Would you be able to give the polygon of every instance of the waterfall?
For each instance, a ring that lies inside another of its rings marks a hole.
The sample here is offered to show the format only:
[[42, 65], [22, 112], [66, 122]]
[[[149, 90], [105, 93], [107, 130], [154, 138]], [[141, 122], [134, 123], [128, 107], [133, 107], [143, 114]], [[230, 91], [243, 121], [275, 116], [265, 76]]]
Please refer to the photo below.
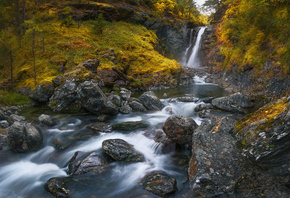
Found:
[[185, 54], [183, 62], [183, 65], [187, 65], [186, 64], [188, 60], [188, 54], [191, 48], [192, 48], [193, 40], [193, 35], [194, 29], [191, 29], [190, 36], [189, 45], [190, 46], [186, 49]]
[[[188, 60], [185, 65], [189, 67], [196, 68], [198, 68], [200, 66], [200, 62], [198, 58], [198, 54], [201, 42], [201, 39], [204, 32], [207, 27], [201, 27], [198, 33], [194, 47], [193, 46], [192, 52]], [[191, 43], [188, 49], [186, 49], [185, 55], [187, 58], [188, 51], [191, 46]], [[192, 43], [192, 40], [191, 41]]]

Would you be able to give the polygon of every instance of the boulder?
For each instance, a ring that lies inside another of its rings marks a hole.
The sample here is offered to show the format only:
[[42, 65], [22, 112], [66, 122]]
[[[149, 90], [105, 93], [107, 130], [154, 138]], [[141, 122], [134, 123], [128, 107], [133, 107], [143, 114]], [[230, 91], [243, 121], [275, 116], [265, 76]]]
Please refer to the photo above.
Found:
[[62, 111], [70, 110], [75, 102], [77, 98], [77, 86], [73, 79], [67, 79], [64, 83], [57, 88], [52, 96], [49, 100], [49, 108], [50, 106], [53, 111], [61, 112]]
[[13, 114], [9, 116], [7, 120], [10, 125], [12, 125], [14, 122], [19, 121], [17, 122], [25, 121], [26, 120], [24, 116], [20, 116], [15, 114]]
[[167, 197], [169, 194], [174, 192], [178, 190], [176, 184], [177, 183], [175, 178], [171, 176], [170, 177], [167, 173], [160, 171], [154, 171], [149, 173], [142, 179], [142, 181], [141, 182], [144, 189], [161, 197]]
[[118, 95], [110, 95], [109, 94], [108, 99], [113, 102], [116, 106], [120, 107], [121, 105], [121, 97]]
[[83, 66], [93, 73], [97, 73], [97, 69], [100, 63], [101, 62], [97, 59], [89, 59], [85, 61], [82, 63]]
[[229, 111], [232, 112], [245, 113], [245, 108], [249, 108], [254, 106], [253, 104], [248, 97], [243, 94], [238, 92], [229, 96], [224, 97], [216, 98], [212, 100], [212, 105], [217, 108], [223, 110]]
[[128, 105], [125, 105], [119, 108], [120, 113], [127, 114], [131, 113], [132, 112], [132, 108]]
[[4, 128], [8, 128], [10, 126], [8, 122], [5, 120], [1, 120], [0, 123], [0, 127], [6, 129]]
[[39, 150], [42, 146], [43, 142], [43, 136], [40, 130], [37, 129], [34, 125], [30, 123], [20, 122], [17, 121], [13, 123], [13, 125], [8, 129], [7, 140], [8, 144], [11, 150], [15, 152], [26, 152], [35, 151]]
[[66, 188], [65, 184], [63, 180], [65, 178], [58, 178], [54, 177], [54, 178], [49, 179], [45, 184], [44, 186], [45, 190], [51, 194], [55, 197], [60, 198], [68, 198], [70, 197], [69, 192]]
[[96, 82], [90, 81], [84, 81], [86, 82], [80, 84], [77, 89], [77, 91], [78, 99], [83, 108], [93, 113], [98, 115], [102, 114], [111, 115], [115, 115], [118, 113], [118, 109], [116, 105], [111, 101], [107, 98], [103, 91], [100, 88]]
[[124, 88], [120, 88], [121, 106], [122, 104], [122, 106], [127, 104], [131, 96], [131, 91]]
[[133, 131], [135, 130], [149, 127], [149, 124], [145, 123], [142, 121], [131, 121], [133, 122], [129, 122], [117, 123], [112, 125], [113, 130], [128, 131]]
[[205, 104], [201, 103], [203, 104], [199, 104], [195, 107], [194, 111], [197, 112], [199, 112], [205, 110], [212, 109], [213, 107], [209, 104]]
[[41, 124], [46, 125], [52, 127], [50, 126], [54, 126], [57, 125], [56, 121], [50, 116], [49, 115], [41, 114], [38, 118], [38, 120]]
[[135, 101], [129, 102], [129, 105], [132, 109], [132, 111], [137, 112], [147, 112], [147, 110], [142, 103], [134, 100]]
[[98, 122], [91, 124], [87, 126], [86, 127], [86, 128], [99, 132], [107, 133], [111, 133], [112, 131], [112, 125], [108, 123], [101, 122]]
[[44, 103], [48, 102], [50, 97], [53, 95], [54, 91], [54, 86], [52, 82], [49, 82], [45, 81], [40, 84], [33, 90], [29, 96], [30, 98], [31, 99], [39, 103]]
[[98, 174], [109, 170], [110, 168], [109, 164], [114, 161], [113, 160], [113, 159], [107, 155], [102, 154], [104, 153], [93, 152], [89, 154], [84, 155], [84, 153], [80, 152], [76, 152], [74, 156], [72, 158], [69, 163], [69, 167], [68, 172], [70, 175], [74, 175], [89, 174]]
[[241, 153], [236, 146], [236, 140], [231, 135], [235, 130], [235, 120], [225, 117], [221, 118], [217, 117], [212, 117], [211, 119], [205, 121], [194, 131], [192, 139], [192, 156], [190, 160], [188, 172], [190, 184], [191, 188], [195, 194], [204, 197], [213, 197], [217, 196], [226, 197], [233, 193], [236, 185], [242, 174], [242, 170], [239, 164], [239, 161], [241, 157]]
[[193, 132], [197, 127], [198, 126], [195, 121], [191, 118], [179, 115], [173, 115], [169, 117], [168, 117], [163, 126], [164, 127], [162, 127], [168, 138], [175, 142], [179, 144], [191, 144], [192, 136]]
[[139, 97], [139, 99], [141, 102], [146, 108], [146, 109], [151, 110], [160, 110], [164, 108], [165, 106], [159, 99], [155, 94], [153, 91], [148, 91], [144, 93]]
[[211, 109], [213, 108], [212, 105], [208, 104], [200, 104], [196, 106], [194, 110], [195, 111], [195, 115], [202, 118], [207, 118], [211, 116]]
[[102, 144], [103, 151], [114, 159], [120, 161], [137, 162], [141, 162], [145, 160], [144, 156], [133, 148], [133, 145], [132, 145], [121, 139], [110, 139], [103, 141]]
[[278, 176], [282, 179], [282, 183], [286, 183], [286, 185], [290, 185], [290, 157], [289, 153], [290, 147], [290, 100], [286, 98], [284, 98], [266, 105], [255, 112], [238, 121], [237, 125], [237, 133], [234, 134], [239, 141], [243, 150], [243, 154], [254, 163], [258, 164], [261, 167], [269, 170], [271, 174]]

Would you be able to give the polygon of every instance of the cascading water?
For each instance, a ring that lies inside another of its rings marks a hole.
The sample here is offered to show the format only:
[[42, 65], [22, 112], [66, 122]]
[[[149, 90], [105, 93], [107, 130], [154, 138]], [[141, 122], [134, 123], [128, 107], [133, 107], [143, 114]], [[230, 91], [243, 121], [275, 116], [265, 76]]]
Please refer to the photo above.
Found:
[[[190, 55], [188, 60], [185, 65], [189, 67], [196, 68], [200, 67], [200, 61], [198, 55], [202, 39], [202, 36], [204, 32], [207, 27], [201, 27], [198, 33], [195, 44]], [[188, 54], [189, 48], [190, 50], [191, 44], [190, 47], [187, 49], [186, 50], [185, 55], [187, 61]]]
[[[96, 117], [87, 115], [57, 115], [59, 123], [56, 127], [42, 128], [44, 135], [44, 147], [37, 152], [30, 154], [16, 154], [8, 149], [3, 149], [0, 153], [0, 198], [4, 197], [19, 198], [41, 198], [52, 197], [44, 190], [44, 185], [51, 177], [62, 177], [73, 178], [70, 183], [80, 181], [70, 189], [70, 198], [89, 197], [157, 197], [149, 194], [138, 184], [144, 175], [152, 171], [164, 171], [168, 174], [176, 178], [178, 189], [182, 189], [183, 184], [187, 177], [187, 170], [183, 164], [178, 164], [176, 160], [179, 156], [180, 163], [182, 157], [176, 153], [173, 148], [165, 153], [161, 151], [162, 147], [162, 143], [155, 142], [152, 138], [144, 135], [147, 131], [161, 130], [162, 125], [171, 114], [182, 115], [193, 118], [198, 125], [204, 120], [194, 115], [194, 109], [201, 101], [193, 102], [180, 102], [176, 97], [188, 94], [197, 98], [204, 98], [212, 96], [219, 97], [225, 95], [225, 92], [216, 85], [205, 83], [203, 78], [197, 78], [194, 85], [174, 89], [169, 89], [165, 90], [168, 95], [173, 100], [167, 99], [161, 100], [166, 106], [163, 110], [159, 111], [145, 113], [135, 112], [126, 115], [120, 114], [109, 121], [112, 123], [118, 123], [132, 121], [144, 121], [151, 125], [149, 129], [133, 131], [129, 133], [115, 130], [110, 133], [93, 133], [86, 126], [97, 121]], [[109, 139], [122, 139], [134, 146], [135, 149], [144, 155], [146, 161], [137, 163], [115, 162], [111, 163], [111, 170], [101, 175], [84, 175], [72, 177], [67, 174], [68, 163], [76, 151], [87, 152], [102, 152], [102, 141]], [[206, 28], [201, 28], [198, 34], [194, 48], [187, 65], [192, 66], [200, 44], [201, 36]], [[160, 97], [165, 93], [161, 89], [159, 92], [154, 92]], [[187, 54], [191, 47], [187, 48]], [[193, 39], [191, 35], [191, 44]]]

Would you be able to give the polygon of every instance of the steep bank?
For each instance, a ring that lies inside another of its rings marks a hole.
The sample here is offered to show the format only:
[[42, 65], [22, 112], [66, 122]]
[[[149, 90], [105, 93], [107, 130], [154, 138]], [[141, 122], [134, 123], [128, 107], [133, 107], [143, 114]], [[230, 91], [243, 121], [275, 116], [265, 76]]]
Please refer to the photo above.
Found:
[[214, 18], [215, 22], [212, 27], [205, 32], [202, 48], [204, 56], [204, 65], [209, 68], [210, 75], [207, 81], [217, 83], [228, 90], [233, 91], [239, 91], [254, 97], [261, 96], [269, 99], [278, 98], [289, 93], [290, 78], [289, 71], [289, 43], [286, 32], [289, 27], [289, 20], [285, 14], [289, 8], [286, 1], [272, 2], [268, 3], [257, 1], [241, 0], [243, 1], [228, 1], [219, 9]]
[[[5, 24], [1, 36], [0, 50], [3, 55], [0, 60], [0, 66], [3, 70], [0, 76], [1, 89], [12, 89], [16, 90], [22, 87], [21, 93], [29, 94], [28, 88], [32, 89], [44, 81], [49, 81], [61, 75], [76, 75], [84, 81], [95, 77], [99, 80], [104, 79], [104, 84], [110, 89], [114, 87], [129, 86], [136, 88], [147, 89], [154, 86], [178, 86], [178, 79], [182, 72], [182, 68], [173, 58], [180, 57], [186, 46], [187, 20], [193, 20], [195, 25], [201, 22], [192, 14], [185, 17], [185, 11], [180, 9], [185, 5], [180, 5], [175, 1], [164, 3], [152, 1], [108, 1], [67, 1], [26, 4], [19, 12], [24, 16], [18, 17], [24, 29], [22, 33], [17, 32], [18, 24], [5, 25], [17, 18], [9, 14], [9, 10], [17, 12], [4, 3], [4, 10], [7, 15], [3, 20]], [[89, 59], [97, 60], [97, 67], [93, 73], [77, 66], [81, 63]], [[120, 79], [125, 82], [114, 83]]]

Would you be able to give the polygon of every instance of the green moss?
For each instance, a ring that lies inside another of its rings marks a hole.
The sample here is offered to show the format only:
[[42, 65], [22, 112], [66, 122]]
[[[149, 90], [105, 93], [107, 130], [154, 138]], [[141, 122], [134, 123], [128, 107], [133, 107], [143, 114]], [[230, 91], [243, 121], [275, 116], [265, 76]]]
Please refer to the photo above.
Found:
[[0, 90], [0, 104], [1, 106], [5, 106], [22, 105], [31, 103], [31, 100], [26, 96], [20, 94], [8, 92], [6, 91]]

